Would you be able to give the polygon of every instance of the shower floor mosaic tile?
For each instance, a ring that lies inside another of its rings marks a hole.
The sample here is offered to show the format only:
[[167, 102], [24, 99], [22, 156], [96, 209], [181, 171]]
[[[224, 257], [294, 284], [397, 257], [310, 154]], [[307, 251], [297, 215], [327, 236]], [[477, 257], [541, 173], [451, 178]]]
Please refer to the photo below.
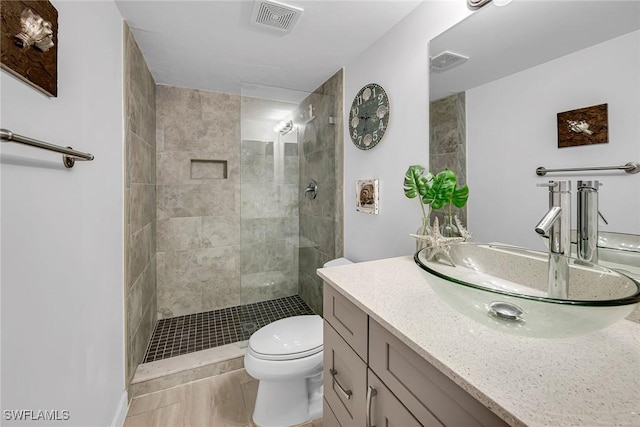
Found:
[[277, 299], [228, 308], [158, 320], [156, 324], [143, 361], [145, 363], [242, 341], [249, 339], [250, 335], [261, 327], [277, 320], [292, 316], [314, 314], [310, 307], [304, 302], [300, 296], [296, 295]]

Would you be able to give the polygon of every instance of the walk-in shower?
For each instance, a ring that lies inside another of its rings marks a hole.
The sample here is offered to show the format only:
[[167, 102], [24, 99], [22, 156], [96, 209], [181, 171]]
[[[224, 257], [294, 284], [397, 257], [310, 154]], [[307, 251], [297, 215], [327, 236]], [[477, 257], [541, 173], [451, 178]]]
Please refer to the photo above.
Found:
[[[160, 88], [158, 96], [158, 120], [164, 143], [158, 154], [158, 320], [143, 362], [148, 362], [226, 344], [245, 341], [258, 328], [283, 317], [303, 314], [322, 313], [322, 284], [314, 271], [325, 262], [342, 255], [342, 150], [341, 105], [342, 75], [341, 71], [313, 93], [249, 84], [243, 85], [239, 96], [175, 88]], [[318, 187], [313, 199], [304, 191], [312, 180]]]

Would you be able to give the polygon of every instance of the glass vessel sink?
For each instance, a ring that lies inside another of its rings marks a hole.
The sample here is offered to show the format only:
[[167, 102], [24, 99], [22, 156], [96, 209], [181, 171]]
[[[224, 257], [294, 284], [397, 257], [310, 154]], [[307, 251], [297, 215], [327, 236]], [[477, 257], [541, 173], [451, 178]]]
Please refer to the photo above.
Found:
[[423, 272], [428, 282], [439, 296], [459, 312], [491, 328], [518, 335], [543, 338], [557, 338], [577, 336], [604, 328], [624, 318], [633, 312], [640, 302], [640, 282], [622, 273], [600, 265], [588, 263], [569, 257], [564, 257], [570, 268], [568, 295], [566, 299], [547, 297], [549, 257], [547, 253], [513, 246], [471, 243], [457, 243], [425, 248], [415, 254], [414, 259]]

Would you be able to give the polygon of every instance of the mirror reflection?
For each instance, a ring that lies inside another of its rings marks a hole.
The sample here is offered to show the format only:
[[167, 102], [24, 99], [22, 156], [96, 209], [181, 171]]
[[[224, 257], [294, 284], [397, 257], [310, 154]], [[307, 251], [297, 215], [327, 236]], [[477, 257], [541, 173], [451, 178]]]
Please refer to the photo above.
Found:
[[[549, 208], [549, 190], [540, 186], [551, 180], [571, 180], [571, 227], [576, 228], [577, 180], [596, 180], [600, 181], [598, 208], [608, 222], [599, 221], [599, 231], [640, 235], [640, 175], [614, 171], [557, 172], [541, 177], [535, 174], [536, 167], [561, 168], [620, 165], [640, 161], [640, 15], [640, 3], [633, 1], [541, 1], [515, 1], [501, 8], [490, 3], [430, 42], [430, 169], [436, 171], [450, 166], [469, 186], [468, 227], [478, 242], [501, 242], [545, 250], [545, 242], [534, 231], [535, 226]], [[608, 113], [608, 143], [558, 148], [559, 113], [607, 103]]]

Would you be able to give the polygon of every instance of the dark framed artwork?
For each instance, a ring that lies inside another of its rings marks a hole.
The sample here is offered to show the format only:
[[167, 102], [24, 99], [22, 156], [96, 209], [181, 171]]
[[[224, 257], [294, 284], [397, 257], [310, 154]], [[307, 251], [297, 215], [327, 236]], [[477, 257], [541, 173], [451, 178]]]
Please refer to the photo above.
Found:
[[0, 46], [0, 64], [2, 69], [51, 97], [57, 97], [57, 54], [58, 12], [48, 0], [0, 0], [0, 25], [1, 37]]
[[558, 140], [558, 148], [595, 144], [608, 143], [608, 104], [602, 104], [568, 111], [557, 114]]

